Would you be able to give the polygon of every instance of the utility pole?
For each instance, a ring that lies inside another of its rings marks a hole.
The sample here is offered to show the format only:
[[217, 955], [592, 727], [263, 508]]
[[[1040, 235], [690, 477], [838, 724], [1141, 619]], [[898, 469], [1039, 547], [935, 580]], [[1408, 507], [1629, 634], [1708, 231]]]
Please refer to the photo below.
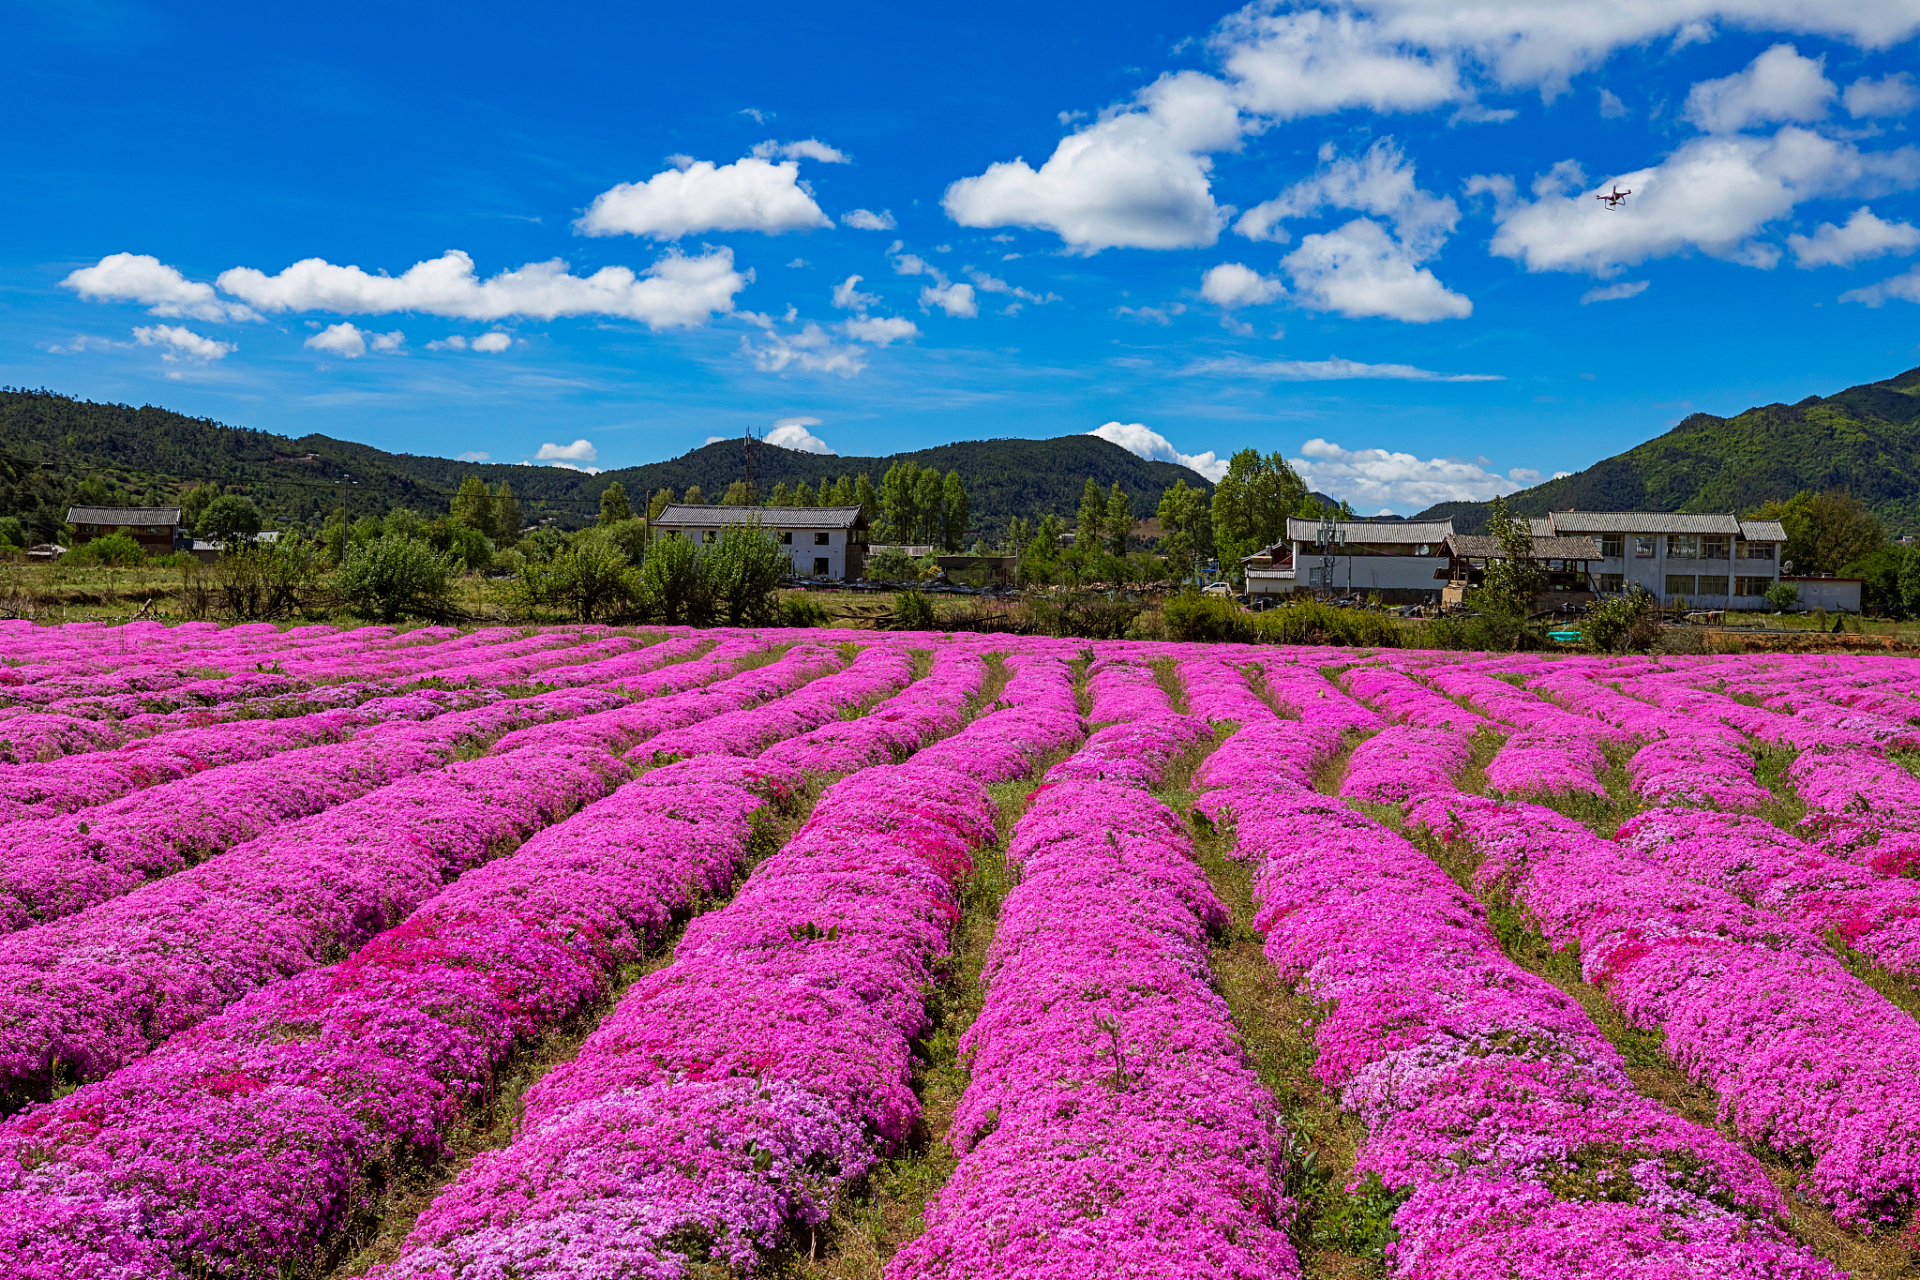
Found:
[[340, 540], [339, 561], [343, 563], [348, 539], [348, 500], [351, 486], [355, 483], [350, 475], [344, 473], [341, 481], [335, 482], [340, 486], [341, 496], [341, 520], [342, 530]]
[[757, 442], [753, 428], [749, 425], [745, 429], [743, 437], [744, 474], [749, 506], [757, 506], [757, 460], [755, 446]]

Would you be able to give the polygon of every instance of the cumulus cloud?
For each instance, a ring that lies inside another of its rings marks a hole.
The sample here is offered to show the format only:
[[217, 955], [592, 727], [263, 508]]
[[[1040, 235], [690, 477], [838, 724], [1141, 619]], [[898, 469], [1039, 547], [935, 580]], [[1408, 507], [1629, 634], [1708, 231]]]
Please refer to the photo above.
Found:
[[560, 462], [585, 462], [589, 463], [597, 461], [597, 449], [589, 440], [581, 438], [568, 445], [562, 445], [550, 442], [542, 443], [535, 456], [539, 461]]
[[778, 419], [764, 438], [765, 442], [786, 449], [820, 455], [837, 456], [836, 452], [809, 429], [822, 424], [820, 418], [802, 416]]
[[1211, 268], [1204, 274], [1200, 292], [1204, 299], [1226, 309], [1267, 304], [1286, 295], [1285, 285], [1277, 278], [1263, 276], [1258, 272], [1240, 263], [1222, 263]]
[[1904, 115], [1920, 102], [1920, 89], [1916, 89], [1913, 76], [1907, 72], [1897, 72], [1878, 79], [1861, 78], [1850, 84], [1844, 92], [1843, 102], [1850, 115], [1856, 118], [1874, 118]]
[[1087, 255], [1111, 247], [1166, 249], [1212, 245], [1225, 222], [1226, 212], [1215, 202], [1210, 188], [1211, 152], [1238, 149], [1243, 124], [1228, 85], [1212, 77], [1187, 71], [1164, 76], [1136, 94], [1132, 104], [1104, 112], [1098, 120], [1063, 139], [1038, 171], [1021, 158], [993, 164], [980, 176], [960, 179], [948, 187], [942, 204], [951, 219], [967, 227], [1027, 226], [1052, 230], [1071, 248]]
[[218, 277], [220, 288], [263, 312], [312, 311], [365, 315], [410, 311], [474, 321], [600, 315], [637, 320], [656, 330], [704, 325], [712, 315], [732, 312], [734, 297], [753, 277], [735, 270], [731, 250], [721, 246], [694, 257], [671, 251], [639, 275], [625, 267], [605, 267], [586, 277], [572, 275], [562, 260], [534, 263], [480, 281], [470, 256], [458, 249], [416, 264], [398, 277], [369, 273], [356, 266], [336, 266], [318, 258], [299, 261], [273, 277], [253, 268], [233, 268]]
[[427, 350], [454, 350], [459, 351], [468, 349], [468, 340], [462, 335], [455, 334], [443, 339], [429, 341], [426, 345]]
[[1760, 123], [1811, 122], [1824, 119], [1838, 90], [1823, 74], [1824, 60], [1802, 57], [1792, 44], [1780, 43], [1759, 54], [1747, 68], [1728, 77], [1695, 83], [1688, 94], [1683, 117], [1708, 132], [1736, 132]]
[[1884, 221], [1873, 214], [1866, 205], [1853, 213], [1843, 226], [1821, 222], [1811, 237], [1795, 233], [1787, 239], [1798, 267], [1807, 268], [1829, 265], [1850, 266], [1860, 261], [1885, 255], [1910, 253], [1920, 246], [1920, 229], [1907, 223]]
[[473, 351], [485, 353], [495, 353], [507, 350], [513, 345], [513, 337], [504, 331], [494, 331], [479, 336], [471, 340], [470, 347]]
[[1650, 285], [1649, 280], [1648, 281], [1624, 282], [1592, 288], [1583, 294], [1579, 300], [1581, 305], [1632, 298], [1644, 292]]
[[1037, 293], [995, 277], [984, 271], [967, 268], [966, 273], [975, 286], [982, 292], [1010, 296], [1022, 303], [1044, 304], [1060, 301], [1060, 296], [1050, 291], [1044, 294]]
[[815, 139], [811, 138], [792, 142], [781, 143], [771, 140], [756, 144], [751, 151], [752, 157], [764, 160], [776, 157], [792, 160], [809, 159], [825, 163], [845, 164], [851, 162], [851, 157], [836, 149]]
[[799, 164], [791, 160], [775, 163], [752, 155], [717, 168], [711, 161], [695, 161], [680, 168], [665, 170], [642, 183], [622, 183], [598, 195], [575, 227], [586, 235], [630, 234], [664, 240], [713, 231], [753, 231], [771, 234], [831, 227], [833, 223], [798, 182]]
[[843, 215], [842, 223], [848, 227], [865, 230], [893, 230], [896, 226], [895, 219], [887, 209], [877, 213], [861, 208], [856, 208]]
[[188, 280], [181, 272], [150, 255], [119, 253], [106, 256], [93, 266], [72, 271], [61, 283], [89, 301], [132, 302], [148, 307], [150, 314], [166, 317], [192, 318], [207, 321], [247, 321], [261, 319], [250, 307], [218, 298], [212, 284]]
[[490, 460], [490, 453], [483, 451], [467, 451], [455, 456], [457, 461], [470, 462], [485, 462]]
[[1445, 48], [1430, 52], [1380, 22], [1346, 10], [1331, 13], [1316, 9], [1277, 12], [1261, 5], [1251, 5], [1223, 22], [1215, 39], [1226, 70], [1237, 80], [1238, 97], [1253, 111], [1282, 121], [1358, 107], [1378, 112], [1420, 111], [1469, 98], [1456, 54]]
[[1840, 295], [1840, 301], [1862, 303], [1875, 309], [1891, 299], [1920, 303], [1920, 267], [1916, 267], [1903, 274], [1890, 278], [1873, 285], [1849, 291]]
[[1125, 424], [1114, 420], [1087, 433], [1115, 444], [1144, 459], [1170, 462], [1190, 468], [1216, 483], [1226, 474], [1228, 463], [1211, 450], [1200, 454], [1182, 454], [1161, 434], [1140, 423]]
[[1317, 437], [1304, 442], [1300, 456], [1289, 461], [1311, 489], [1358, 504], [1381, 504], [1402, 510], [1417, 510], [1442, 501], [1482, 501], [1514, 492], [1531, 482], [1516, 478], [1527, 474], [1538, 479], [1538, 473], [1516, 468], [1505, 476], [1488, 469], [1489, 459], [1432, 458], [1422, 459], [1413, 454], [1377, 448], [1351, 450]]
[[350, 323], [341, 322], [328, 326], [305, 341], [305, 347], [347, 359], [355, 359], [365, 355], [368, 351], [385, 352], [396, 350], [404, 344], [404, 334], [400, 331], [381, 333], [361, 329]]
[[974, 286], [957, 282], [933, 287], [923, 287], [920, 296], [920, 303], [923, 309], [938, 307], [951, 317], [972, 318], [978, 315]]
[[1234, 232], [1252, 239], [1285, 242], [1290, 238], [1279, 225], [1284, 219], [1314, 216], [1326, 209], [1353, 210], [1389, 219], [1397, 236], [1422, 258], [1437, 249], [1458, 223], [1459, 209], [1449, 197], [1439, 197], [1418, 187], [1413, 166], [1393, 138], [1380, 138], [1358, 157], [1341, 155], [1331, 142], [1320, 147], [1317, 171], [1270, 200], [1251, 208], [1235, 223]]
[[191, 331], [182, 326], [158, 325], [133, 328], [135, 342], [143, 346], [156, 346], [162, 348], [162, 360], [168, 362], [187, 360], [205, 363], [221, 359], [237, 349], [235, 344], [217, 341]]
[[904, 318], [896, 317], [873, 317], [862, 315], [844, 322], [841, 327], [849, 338], [883, 347], [895, 341], [907, 340], [918, 336], [919, 331], [914, 323]]
[[1385, 317], [1415, 324], [1470, 316], [1472, 301], [1446, 288], [1429, 269], [1417, 266], [1413, 251], [1405, 244], [1392, 238], [1378, 222], [1360, 217], [1328, 233], [1304, 236], [1298, 249], [1283, 259], [1302, 305], [1354, 317]]
[[[1691, 139], [1657, 166], [1617, 175], [1589, 188], [1578, 164], [1567, 160], [1534, 181], [1532, 202], [1513, 197], [1511, 180], [1478, 178], [1469, 187], [1494, 192], [1497, 202], [1492, 253], [1521, 261], [1529, 271], [1578, 271], [1606, 278], [1643, 261], [1692, 251], [1764, 268], [1777, 264], [1781, 250], [1757, 237], [1766, 224], [1790, 214], [1797, 204], [1815, 198], [1879, 194], [1920, 184], [1920, 154], [1912, 146], [1874, 153], [1790, 124], [1772, 136], [1716, 135]], [[1609, 210], [1593, 197], [1617, 185], [1636, 194], [1618, 209]]]
[[878, 296], [859, 291], [857, 287], [863, 277], [855, 273], [833, 288], [832, 301], [836, 308], [858, 310], [862, 311], [879, 301]]
[[1342, 359], [1336, 356], [1320, 361], [1296, 361], [1292, 360], [1258, 361], [1236, 356], [1197, 361], [1186, 368], [1188, 374], [1250, 377], [1268, 381], [1398, 380], [1442, 382], [1483, 382], [1504, 380], [1504, 375], [1442, 373], [1397, 363], [1372, 364]]
[[741, 341], [741, 352], [762, 372], [784, 373], [790, 370], [833, 374], [850, 379], [867, 367], [866, 354], [861, 346], [837, 344], [831, 334], [817, 323], [808, 322], [798, 332], [782, 333], [775, 321], [766, 317], [747, 315], [748, 319], [762, 328], [765, 334], [757, 341], [745, 335]]

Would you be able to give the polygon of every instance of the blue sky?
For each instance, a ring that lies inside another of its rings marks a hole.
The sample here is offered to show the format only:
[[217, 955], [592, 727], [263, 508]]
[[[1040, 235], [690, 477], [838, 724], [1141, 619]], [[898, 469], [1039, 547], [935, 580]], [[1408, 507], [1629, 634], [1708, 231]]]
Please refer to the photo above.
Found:
[[[13, 54], [0, 96], [10, 189], [0, 207], [0, 382], [172, 409], [292, 435], [319, 432], [399, 451], [602, 468], [652, 461], [752, 428], [791, 446], [870, 455], [954, 440], [1099, 431], [1137, 451], [1213, 466], [1242, 446], [1285, 452], [1317, 486], [1373, 512], [1501, 493], [1629, 448], [1685, 416], [1829, 392], [1920, 365], [1920, 152], [1913, 137], [1920, 0], [1642, 0], [1613, 4], [1388, 0], [1351, 7], [1085, 4], [612, 6], [171, 5], [66, 0], [0, 6]], [[1590, 197], [1616, 183], [1636, 193], [1612, 212]]]

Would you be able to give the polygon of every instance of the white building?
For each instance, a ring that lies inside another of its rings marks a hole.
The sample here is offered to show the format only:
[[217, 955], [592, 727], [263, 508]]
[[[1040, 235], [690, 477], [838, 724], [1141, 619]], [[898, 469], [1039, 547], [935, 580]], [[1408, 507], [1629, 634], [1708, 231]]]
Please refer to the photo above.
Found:
[[1595, 587], [1602, 595], [1619, 593], [1639, 585], [1668, 605], [1683, 600], [1692, 608], [1764, 609], [1764, 593], [1780, 578], [1786, 533], [1777, 521], [1741, 520], [1730, 514], [1573, 512], [1531, 518], [1533, 533], [1546, 536], [1591, 536], [1599, 545], [1602, 558], [1591, 565]]
[[1243, 561], [1249, 595], [1275, 595], [1301, 591], [1329, 590], [1337, 594], [1379, 595], [1386, 603], [1425, 603], [1437, 600], [1448, 577], [1449, 558], [1443, 543], [1453, 533], [1452, 521], [1339, 521], [1330, 526], [1331, 540], [1322, 544], [1323, 524], [1316, 520], [1289, 518], [1285, 540]]
[[685, 537], [701, 545], [716, 544], [726, 527], [757, 522], [776, 537], [790, 557], [794, 577], [841, 580], [863, 576], [869, 527], [860, 507], [758, 507], [670, 504], [650, 522], [653, 537]]

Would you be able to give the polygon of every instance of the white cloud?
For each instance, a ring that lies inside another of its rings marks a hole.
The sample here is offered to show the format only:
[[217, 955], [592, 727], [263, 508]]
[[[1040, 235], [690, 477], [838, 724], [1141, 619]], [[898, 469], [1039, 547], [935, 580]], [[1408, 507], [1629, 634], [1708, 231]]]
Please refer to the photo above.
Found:
[[1313, 216], [1328, 208], [1354, 210], [1390, 219], [1396, 234], [1421, 259], [1436, 251], [1458, 223], [1459, 211], [1451, 198], [1439, 197], [1417, 187], [1415, 168], [1392, 138], [1380, 138], [1359, 157], [1341, 156], [1331, 142], [1320, 147], [1317, 171], [1272, 199], [1250, 209], [1235, 223], [1235, 232], [1251, 239], [1284, 242], [1290, 237], [1278, 225], [1283, 219]]
[[[1776, 265], [1781, 250], [1756, 238], [1766, 224], [1791, 213], [1798, 203], [1815, 198], [1873, 194], [1908, 188], [1920, 181], [1920, 153], [1909, 147], [1872, 154], [1797, 126], [1784, 126], [1772, 137], [1722, 135], [1694, 138], [1657, 166], [1615, 176], [1589, 189], [1577, 163], [1565, 161], [1535, 181], [1533, 202], [1514, 200], [1510, 181], [1479, 178], [1469, 188], [1493, 190], [1499, 203], [1491, 252], [1522, 261], [1529, 271], [1578, 271], [1606, 277], [1647, 260], [1693, 251], [1762, 268]], [[1615, 186], [1635, 192], [1620, 208], [1609, 210], [1593, 197]]]
[[1903, 274], [1890, 278], [1873, 285], [1849, 291], [1840, 295], [1840, 302], [1859, 302], [1875, 309], [1891, 298], [1920, 303], [1920, 267], [1916, 267]]
[[75, 270], [60, 283], [90, 301], [132, 302], [147, 306], [151, 315], [192, 318], [208, 321], [249, 321], [261, 318], [247, 306], [217, 298], [213, 285], [186, 279], [181, 272], [150, 255], [119, 253], [106, 256], [94, 266]]
[[965, 283], [954, 283], [931, 287], [922, 287], [919, 301], [924, 310], [938, 305], [949, 317], [972, 318], [978, 315], [974, 287]]
[[1908, 223], [1884, 221], [1873, 214], [1866, 205], [1854, 212], [1843, 226], [1822, 222], [1811, 237], [1793, 233], [1787, 239], [1794, 254], [1796, 267], [1809, 268], [1827, 265], [1850, 266], [1860, 261], [1889, 254], [1906, 254], [1920, 246], [1920, 229]]
[[766, 331], [759, 343], [743, 335], [741, 342], [741, 351], [763, 372], [783, 373], [791, 369], [807, 372], [831, 373], [850, 378], [862, 371], [867, 363], [863, 348], [852, 345], [836, 345], [831, 335], [817, 323], [807, 322], [798, 333], [781, 334], [770, 318], [747, 316]]
[[1546, 478], [1544, 474], [1536, 469], [1516, 467], [1510, 469], [1507, 473], [1508, 478], [1523, 487], [1537, 484]]
[[836, 308], [862, 311], [879, 301], [879, 296], [858, 291], [857, 286], [863, 277], [855, 273], [833, 288], [832, 301]]
[[1175, 302], [1163, 307], [1139, 307], [1119, 306], [1115, 314], [1165, 326], [1169, 325], [1172, 317], [1184, 314], [1188, 309], [1183, 303]]
[[783, 144], [770, 140], [758, 144], [751, 149], [752, 157], [764, 160], [777, 156], [788, 160], [809, 159], [825, 163], [845, 164], [851, 162], [851, 157], [836, 149], [815, 139], [810, 138]]
[[429, 341], [425, 346], [430, 350], [466, 350], [468, 346], [468, 340], [462, 335], [454, 334], [444, 339]]
[[1051, 292], [1039, 294], [995, 277], [984, 271], [968, 268], [965, 272], [981, 292], [1007, 295], [1028, 303], [1041, 304], [1060, 301], [1060, 296]]
[[1313, 309], [1334, 311], [1349, 317], [1378, 316], [1416, 324], [1471, 315], [1472, 301], [1442, 285], [1430, 270], [1415, 265], [1416, 259], [1406, 245], [1392, 239], [1378, 222], [1361, 217], [1329, 233], [1309, 235], [1281, 263], [1291, 275], [1300, 303]]
[[802, 257], [796, 257], [785, 264], [787, 268], [792, 269], [808, 268], [812, 264]]
[[1504, 380], [1504, 375], [1448, 374], [1395, 363], [1370, 364], [1332, 357], [1322, 361], [1256, 361], [1237, 356], [1197, 361], [1183, 371], [1190, 374], [1241, 376], [1273, 381], [1396, 380], [1447, 382], [1483, 382]]
[[541, 445], [535, 456], [537, 460], [548, 461], [597, 462], [597, 449], [589, 440], [581, 438], [568, 445], [563, 445], [547, 442]]
[[1277, 278], [1262, 276], [1256, 271], [1240, 263], [1222, 263], [1211, 268], [1204, 274], [1200, 291], [1203, 298], [1224, 308], [1267, 304], [1286, 295], [1285, 285]]
[[919, 331], [914, 323], [904, 318], [896, 317], [872, 317], [861, 315], [843, 322], [841, 327], [849, 338], [879, 346], [918, 337]]
[[328, 326], [305, 341], [305, 347], [347, 359], [354, 359], [366, 355], [369, 349], [377, 352], [396, 351], [404, 342], [404, 334], [400, 331], [381, 333], [361, 329], [350, 323], [343, 322]]
[[1115, 444], [1144, 459], [1170, 462], [1190, 468], [1216, 483], [1225, 475], [1228, 464], [1213, 451], [1197, 454], [1182, 454], [1162, 435], [1139, 423], [1125, 424], [1113, 421], [1087, 433]]
[[530, 264], [480, 281], [470, 256], [458, 249], [416, 264], [398, 277], [368, 273], [356, 266], [337, 266], [317, 258], [302, 260], [271, 277], [253, 268], [233, 268], [219, 276], [220, 288], [264, 312], [311, 311], [364, 315], [409, 311], [470, 320], [604, 315], [640, 321], [655, 329], [703, 326], [712, 315], [733, 311], [733, 297], [749, 283], [753, 274], [735, 271], [731, 249], [720, 246], [694, 258], [672, 250], [638, 276], [627, 267], [605, 267], [586, 277], [573, 276], [561, 260]]
[[1610, 285], [1594, 287], [1583, 294], [1579, 300], [1581, 305], [1632, 298], [1644, 292], [1650, 284], [1649, 280], [1648, 281], [1622, 282]]
[[1786, 122], [1814, 122], [1825, 118], [1838, 89], [1823, 74], [1823, 60], [1802, 57], [1793, 45], [1784, 43], [1772, 46], [1753, 60], [1746, 69], [1724, 78], [1699, 82], [1691, 87], [1683, 113], [1684, 118], [1710, 133], [1736, 132], [1756, 124]]
[[621, 183], [597, 196], [575, 228], [587, 235], [632, 234], [666, 240], [713, 231], [754, 231], [772, 234], [832, 227], [831, 221], [798, 182], [799, 164], [790, 160], [776, 164], [752, 155], [722, 167], [701, 160], [679, 169], [666, 170], [641, 183]]
[[1445, 51], [1430, 54], [1372, 19], [1345, 10], [1331, 13], [1316, 9], [1277, 12], [1256, 3], [1225, 20], [1214, 40], [1226, 70], [1237, 80], [1237, 96], [1252, 111], [1281, 121], [1359, 107], [1379, 112], [1420, 111], [1469, 98], [1455, 54]]
[[466, 462], [485, 462], [490, 460], [490, 453], [483, 451], [468, 451], [457, 455], [455, 460]]
[[140, 345], [163, 347], [162, 360], [169, 362], [186, 359], [204, 363], [221, 359], [237, 349], [235, 344], [217, 341], [195, 333], [182, 326], [158, 325], [133, 328], [134, 340]]
[[863, 208], [857, 208], [843, 215], [842, 222], [847, 227], [864, 230], [893, 230], [897, 226], [891, 211], [884, 210], [876, 214]]
[[1021, 159], [993, 164], [980, 176], [960, 179], [948, 187], [942, 204], [951, 219], [967, 227], [1029, 226], [1054, 230], [1071, 249], [1090, 254], [1111, 247], [1166, 249], [1213, 245], [1227, 216], [1210, 193], [1211, 151], [1238, 149], [1242, 122], [1227, 85], [1201, 73], [1186, 71], [1164, 76], [1135, 95], [1132, 106], [1103, 112], [1099, 120], [1062, 140], [1038, 171]]
[[1872, 118], [1902, 115], [1912, 110], [1920, 100], [1920, 90], [1916, 89], [1913, 76], [1908, 71], [1890, 74], [1878, 80], [1863, 78], [1856, 80], [1848, 86], [1843, 95], [1843, 102], [1850, 115], [1856, 118]]
[[1604, 119], [1615, 119], [1623, 117], [1628, 114], [1628, 108], [1622, 99], [1610, 91], [1603, 88], [1599, 92], [1599, 114]]
[[821, 425], [821, 420], [815, 417], [791, 417], [777, 420], [764, 438], [765, 442], [786, 449], [820, 455], [837, 456], [836, 452], [821, 439], [811, 433], [810, 428]]
[[502, 331], [494, 331], [471, 339], [470, 347], [474, 352], [495, 353], [507, 350], [512, 346], [514, 340], [510, 334]]
[[1519, 468], [1505, 476], [1487, 469], [1488, 459], [1431, 458], [1422, 459], [1413, 454], [1377, 448], [1351, 450], [1317, 437], [1304, 442], [1300, 456], [1289, 461], [1311, 489], [1358, 504], [1383, 504], [1402, 510], [1418, 510], [1442, 501], [1482, 501], [1517, 490], [1532, 482], [1515, 479], [1516, 475], [1539, 475]]
[[77, 354], [93, 351], [109, 350], [126, 347], [132, 344], [117, 342], [107, 338], [91, 335], [79, 335], [67, 344], [45, 344], [44, 349], [51, 353], [60, 354]]

